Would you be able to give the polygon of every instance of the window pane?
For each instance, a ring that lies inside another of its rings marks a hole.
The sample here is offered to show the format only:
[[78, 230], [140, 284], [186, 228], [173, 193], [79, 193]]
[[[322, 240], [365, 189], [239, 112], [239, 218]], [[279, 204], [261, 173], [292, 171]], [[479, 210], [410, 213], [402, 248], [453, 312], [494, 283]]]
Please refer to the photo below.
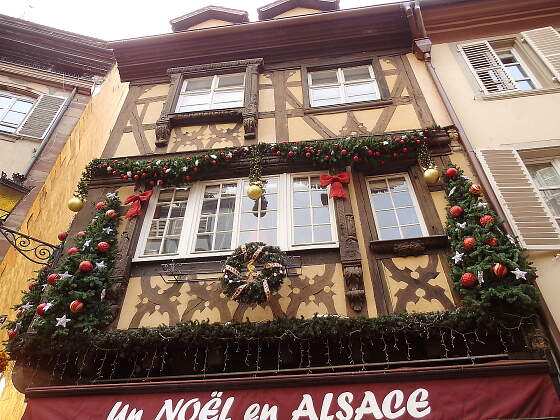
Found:
[[162, 253], [167, 254], [176, 253], [178, 248], [179, 239], [177, 238], [169, 238], [171, 239], [166, 239], [164, 240]]
[[516, 81], [516, 86], [517, 84], [518, 89], [523, 90], [531, 90], [535, 89], [535, 86], [533, 82], [529, 80], [523, 80], [521, 81]]
[[293, 212], [294, 221], [294, 225], [307, 225], [311, 224], [311, 218], [310, 211], [309, 207], [304, 209], [294, 209]]
[[312, 85], [327, 84], [334, 83], [338, 83], [337, 76], [337, 70], [328, 70], [326, 71], [322, 71], [314, 72], [310, 73], [311, 77]]
[[241, 229], [246, 230], [244, 229], [251, 230], [256, 230], [258, 227], [259, 212], [251, 212], [249, 213], [243, 213], [241, 216]]
[[183, 220], [182, 218], [180, 219], [173, 219], [169, 220], [168, 224], [167, 233], [169, 235], [180, 235], [182, 228]]
[[340, 96], [340, 90], [338, 86], [333, 87], [313, 88], [311, 90], [311, 95], [313, 103], [330, 104], [336, 103], [340, 103], [342, 100]]
[[236, 201], [235, 197], [231, 197], [233, 198], [222, 198], [220, 201], [220, 206], [219, 213], [229, 213], [234, 212], [235, 208], [235, 201]]
[[265, 182], [263, 187], [265, 194], [273, 194], [278, 192], [278, 179], [276, 178], [271, 178]]
[[239, 244], [244, 244], [250, 242], [254, 242], [259, 241], [258, 233], [255, 229], [251, 231], [241, 231], [239, 235]]
[[346, 82], [358, 80], [371, 79], [371, 77], [368, 66], [359, 66], [361, 67], [356, 67], [343, 69], [344, 77]]
[[186, 206], [186, 202], [181, 202], [183, 203], [173, 203], [171, 207], [171, 210], [170, 217], [183, 217], [185, 213]]
[[313, 220], [314, 224], [317, 224], [330, 223], [330, 214], [328, 206], [326, 207], [313, 208]]
[[314, 234], [314, 242], [316, 243], [325, 242], [329, 242], [332, 240], [331, 235], [331, 229], [330, 225], [326, 225], [322, 226], [316, 226], [313, 228]]
[[221, 188], [222, 195], [223, 197], [227, 197], [236, 196], [237, 192], [237, 183], [229, 183], [227, 184], [223, 184]]
[[297, 191], [293, 193], [293, 207], [295, 208], [310, 207], [309, 194], [308, 192], [297, 192]]
[[260, 216], [260, 227], [261, 229], [265, 228], [276, 228], [277, 224], [277, 220], [276, 213], [275, 211], [267, 211], [265, 212], [261, 211]]
[[294, 227], [294, 244], [303, 244], [312, 243], [312, 229], [309, 225], [304, 227]]
[[242, 211], [258, 211], [258, 208], [260, 199], [256, 201], [251, 199], [250, 198], [246, 196], [246, 189], [242, 198]]
[[6, 115], [4, 116], [3, 121], [4, 122], [12, 124], [18, 125], [22, 122], [25, 117], [26, 114], [18, 113], [19, 112], [8, 111]]
[[396, 177], [398, 178], [393, 178], [389, 179], [389, 185], [391, 192], [404, 191], [408, 190], [408, 187], [406, 181], [404, 177]]
[[380, 211], [376, 212], [376, 214], [379, 226], [381, 227], [398, 226], [397, 219], [394, 211], [392, 210], [388, 210], [390, 211]]
[[378, 96], [376, 87], [373, 83], [369, 82], [368, 83], [364, 83], [348, 85], [345, 86], [347, 98], [347, 102], [354, 102], [370, 100], [374, 100], [378, 99]]
[[218, 216], [217, 231], [229, 231], [233, 229], [234, 214], [221, 214]]
[[531, 176], [539, 188], [552, 187], [560, 186], [560, 177], [555, 168], [549, 163], [545, 163], [541, 164], [527, 165], [527, 167]]
[[213, 106], [226, 105], [229, 107], [235, 107], [242, 106], [244, 93], [241, 89], [240, 91], [231, 91], [215, 92], [213, 100]]
[[11, 127], [6, 125], [0, 124], [0, 130], [7, 132], [12, 133], [16, 131], [16, 129], [15, 127]]
[[377, 194], [372, 197], [373, 201], [373, 204], [374, 208], [378, 210], [389, 209], [393, 208], [393, 205], [390, 194]]
[[202, 214], [212, 214], [216, 213], [217, 203], [218, 205], [218, 200], [216, 199], [205, 199], [202, 206]]
[[244, 74], [236, 74], [232, 75], [225, 75], [219, 76], [218, 87], [219, 88], [242, 86], [244, 85]]
[[387, 184], [385, 180], [378, 180], [374, 181], [370, 181], [369, 183], [370, 187], [370, 191], [375, 194], [386, 193], [388, 192]]
[[207, 94], [193, 94], [185, 95], [182, 97], [181, 106], [184, 107], [189, 107], [199, 105], [203, 105], [208, 106], [210, 102], [210, 95], [209, 93]]
[[232, 236], [231, 232], [227, 232], [229, 233], [218, 233], [216, 234], [215, 247], [214, 249], [219, 250], [230, 249], [231, 247], [231, 240]]
[[202, 215], [199, 222], [199, 227], [198, 232], [201, 233], [209, 232], [213, 232], [214, 228], [215, 221], [215, 217], [213, 216], [208, 216]]
[[189, 189], [187, 188], [177, 188], [175, 192], [175, 201], [182, 201], [187, 199], [187, 197]]
[[259, 234], [259, 241], [261, 241], [269, 245], [277, 245], [277, 239], [276, 230], [261, 230]]
[[156, 219], [165, 218], [168, 216], [169, 210], [169, 205], [165, 204], [161, 205], [157, 205], [155, 210], [153, 218]]
[[296, 191], [307, 191], [309, 187], [308, 177], [295, 177], [293, 180], [293, 189]]
[[195, 251], [209, 251], [211, 248], [213, 235], [199, 235], [197, 238], [195, 246]]
[[0, 109], [4, 109], [7, 108], [10, 103], [11, 103], [12, 99], [8, 97], [2, 96], [0, 96]]
[[422, 232], [420, 226], [421, 225], [414, 225], [412, 226], [406, 226], [402, 227], [403, 234], [403, 238], [411, 238], [420, 237], [422, 236]]
[[209, 90], [211, 87], [212, 81], [212, 77], [208, 77], [210, 78], [206, 78], [190, 79], [186, 80], [186, 91], [189, 92], [204, 90]]
[[265, 210], [268, 209], [277, 209], [278, 204], [277, 203], [277, 198], [278, 198], [276, 194], [269, 194], [271, 195], [266, 195], [262, 198], [260, 199], [261, 203], [261, 209]]
[[523, 69], [520, 64], [514, 64], [506, 67], [507, 70], [510, 76], [515, 80], [527, 78], [527, 74], [526, 73]]
[[161, 243], [161, 239], [148, 239], [146, 245], [144, 253], [144, 255], [154, 255], [159, 254], [160, 245]]
[[398, 209], [396, 210], [398, 218], [400, 225], [413, 224], [418, 223], [418, 219], [414, 208], [408, 207], [410, 208], [404, 208]]
[[399, 239], [402, 237], [398, 228], [381, 228], [383, 229], [379, 229], [380, 239], [383, 240]]
[[560, 217], [560, 189], [553, 189], [551, 190], [545, 190], [541, 191], [547, 205], [555, 217]]
[[312, 205], [313, 207], [324, 206], [328, 206], [328, 194], [326, 191], [326, 187], [325, 189], [317, 190], [313, 190], [311, 193]]
[[16, 111], [25, 114], [30, 110], [33, 104], [29, 102], [20, 100], [17, 100], [13, 106], [11, 108], [12, 111]]
[[409, 192], [407, 191], [403, 191], [405, 192], [400, 192], [392, 194], [392, 196], [394, 203], [396, 207], [400, 207], [413, 206], [413, 203]]
[[161, 190], [159, 195], [158, 198], [158, 202], [171, 202], [173, 198], [173, 193], [174, 193], [173, 189], [168, 189], [164, 190]]
[[161, 221], [152, 221], [149, 233], [149, 236], [163, 236], [165, 230], [166, 222], [165, 220]]

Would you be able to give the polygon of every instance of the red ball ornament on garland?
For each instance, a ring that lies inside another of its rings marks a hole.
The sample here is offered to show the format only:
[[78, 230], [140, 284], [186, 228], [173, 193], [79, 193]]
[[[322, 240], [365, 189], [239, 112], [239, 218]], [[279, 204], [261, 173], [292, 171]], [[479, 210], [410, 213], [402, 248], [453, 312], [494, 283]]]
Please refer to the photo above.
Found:
[[288, 154], [289, 157], [293, 157], [294, 156], [294, 152], [293, 151], [289, 151]]
[[107, 252], [110, 248], [110, 244], [106, 242], [101, 242], [97, 244], [97, 250], [100, 252]]
[[494, 237], [493, 237], [489, 239], [485, 242], [490, 246], [493, 246], [491, 247], [497, 246], [498, 242], [496, 238]]
[[449, 212], [451, 216], [455, 218], [459, 217], [463, 214], [463, 210], [462, 207], [458, 206], [454, 206], [450, 208]]
[[28, 284], [28, 289], [31, 291], [35, 289], [38, 285], [37, 282], [33, 281]]
[[467, 287], [468, 288], [472, 287], [477, 283], [477, 279], [473, 273], [467, 272], [462, 275], [460, 280], [463, 287]]
[[447, 169], [445, 173], [448, 178], [453, 178], [457, 176], [458, 172], [456, 168], [452, 167], [451, 167]]
[[64, 241], [68, 236], [68, 233], [66, 232], [60, 232], [57, 236], [57, 237], [60, 241]]
[[81, 263], [80, 261], [79, 267], [78, 267], [81, 272], [89, 272], [93, 270], [93, 264], [89, 261], [82, 261]]
[[75, 300], [76, 301], [72, 301], [69, 306], [70, 311], [76, 313], [80, 312], [84, 309], [84, 305], [83, 302]]
[[493, 217], [489, 215], [485, 215], [480, 218], [479, 222], [481, 226], [485, 226], [490, 223], [494, 224], [494, 219]]
[[36, 311], [38, 315], [42, 316], [46, 313], [47, 309], [47, 303], [43, 303], [38, 305]]
[[492, 271], [496, 277], [502, 278], [506, 276], [507, 275], [509, 271], [507, 267], [504, 265], [500, 263], [497, 263], [492, 266]]
[[16, 318], [21, 318], [23, 316], [24, 312], [24, 311], [20, 309], [21, 310], [18, 310], [16, 314]]
[[353, 159], [355, 162], [359, 161], [359, 156], [354, 156]]
[[77, 233], [76, 232], [76, 237], [82, 237], [86, 235], [86, 232], [85, 231], [81, 231]]
[[106, 216], [111, 219], [118, 217], [118, 214], [116, 210], [112, 209], [111, 209], [106, 212]]
[[69, 256], [79, 252], [79, 249], [75, 247], [73, 247], [69, 249], [68, 248], [67, 255], [69, 255]]
[[9, 339], [12, 339], [16, 337], [17, 336], [17, 332], [13, 329], [11, 329], [8, 331], [8, 335]]
[[47, 283], [50, 285], [55, 285], [57, 280], [60, 278], [60, 275], [56, 273], [51, 273], [47, 278]]
[[345, 156], [346, 154], [347, 156], [348, 152], [346, 149], [342, 149], [341, 151], [341, 155]]
[[463, 244], [463, 248], [467, 251], [469, 251], [473, 249], [476, 243], [476, 239], [472, 237], [468, 237], [464, 239]]
[[472, 184], [469, 188], [470, 192], [475, 195], [480, 196], [482, 193], [482, 188], [480, 184]]

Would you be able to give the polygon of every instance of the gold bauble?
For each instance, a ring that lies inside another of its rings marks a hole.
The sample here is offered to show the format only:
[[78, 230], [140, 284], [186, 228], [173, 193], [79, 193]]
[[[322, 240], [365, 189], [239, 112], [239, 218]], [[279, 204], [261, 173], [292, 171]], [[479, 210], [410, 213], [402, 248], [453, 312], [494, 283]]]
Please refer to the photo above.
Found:
[[439, 179], [440, 175], [440, 173], [438, 169], [434, 167], [425, 170], [423, 174], [423, 178], [426, 183], [432, 185], [437, 183]]
[[79, 212], [84, 206], [84, 200], [78, 197], [74, 196], [68, 201], [68, 207], [71, 211], [75, 212]]
[[261, 186], [257, 184], [250, 184], [248, 188], [247, 193], [248, 197], [255, 201], [259, 199], [263, 194], [263, 190]]

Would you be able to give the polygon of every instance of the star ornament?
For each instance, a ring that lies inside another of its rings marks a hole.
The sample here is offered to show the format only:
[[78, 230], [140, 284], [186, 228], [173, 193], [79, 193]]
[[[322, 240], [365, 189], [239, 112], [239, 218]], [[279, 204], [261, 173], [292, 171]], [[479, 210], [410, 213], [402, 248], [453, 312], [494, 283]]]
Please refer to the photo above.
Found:
[[63, 280], [69, 278], [73, 277], [74, 276], [70, 275], [68, 271], [67, 271], [64, 273], [59, 274], [59, 279]]
[[29, 303], [27, 303], [19, 307], [21, 309], [25, 311], [26, 311], [34, 307], [35, 306]]
[[457, 187], [455, 186], [453, 187], [452, 187], [448, 194], [448, 197], [451, 197], [456, 190]]
[[459, 253], [457, 250], [455, 254], [453, 257], [451, 257], [454, 261], [455, 264], [457, 264], [462, 261], [464, 254], [465, 253]]
[[90, 246], [91, 242], [91, 240], [89, 239], [85, 241], [83, 245], [83, 249], [84, 249]]
[[96, 262], [95, 265], [97, 270], [103, 270], [107, 268], [104, 261], [100, 261], [102, 262]]
[[57, 317], [56, 320], [57, 321], [56, 326], [59, 327], [59, 326], [62, 327], [66, 328], [67, 326], [66, 324], [72, 320], [68, 318], [67, 319], [66, 314], [65, 314], [61, 317]]
[[510, 272], [513, 274], [514, 274], [517, 280], [521, 279], [526, 280], [526, 276], [527, 272], [523, 271], [518, 268], [517, 268], [513, 271]]
[[110, 227], [106, 227], [108, 228], [103, 228], [103, 232], [107, 234], [109, 234], [114, 230]]
[[467, 223], [465, 222], [461, 222], [463, 223], [456, 223], [457, 227], [461, 229], [466, 229], [466, 225]]

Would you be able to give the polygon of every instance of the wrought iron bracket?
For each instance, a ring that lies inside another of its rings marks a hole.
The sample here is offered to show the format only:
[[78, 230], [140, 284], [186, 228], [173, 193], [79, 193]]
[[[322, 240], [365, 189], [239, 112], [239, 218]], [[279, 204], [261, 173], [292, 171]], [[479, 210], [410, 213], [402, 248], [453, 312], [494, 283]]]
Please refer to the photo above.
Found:
[[53, 256], [61, 252], [61, 248], [43, 241], [21, 233], [6, 227], [0, 225], [0, 232], [15, 249], [28, 260], [37, 264], [44, 264]]

